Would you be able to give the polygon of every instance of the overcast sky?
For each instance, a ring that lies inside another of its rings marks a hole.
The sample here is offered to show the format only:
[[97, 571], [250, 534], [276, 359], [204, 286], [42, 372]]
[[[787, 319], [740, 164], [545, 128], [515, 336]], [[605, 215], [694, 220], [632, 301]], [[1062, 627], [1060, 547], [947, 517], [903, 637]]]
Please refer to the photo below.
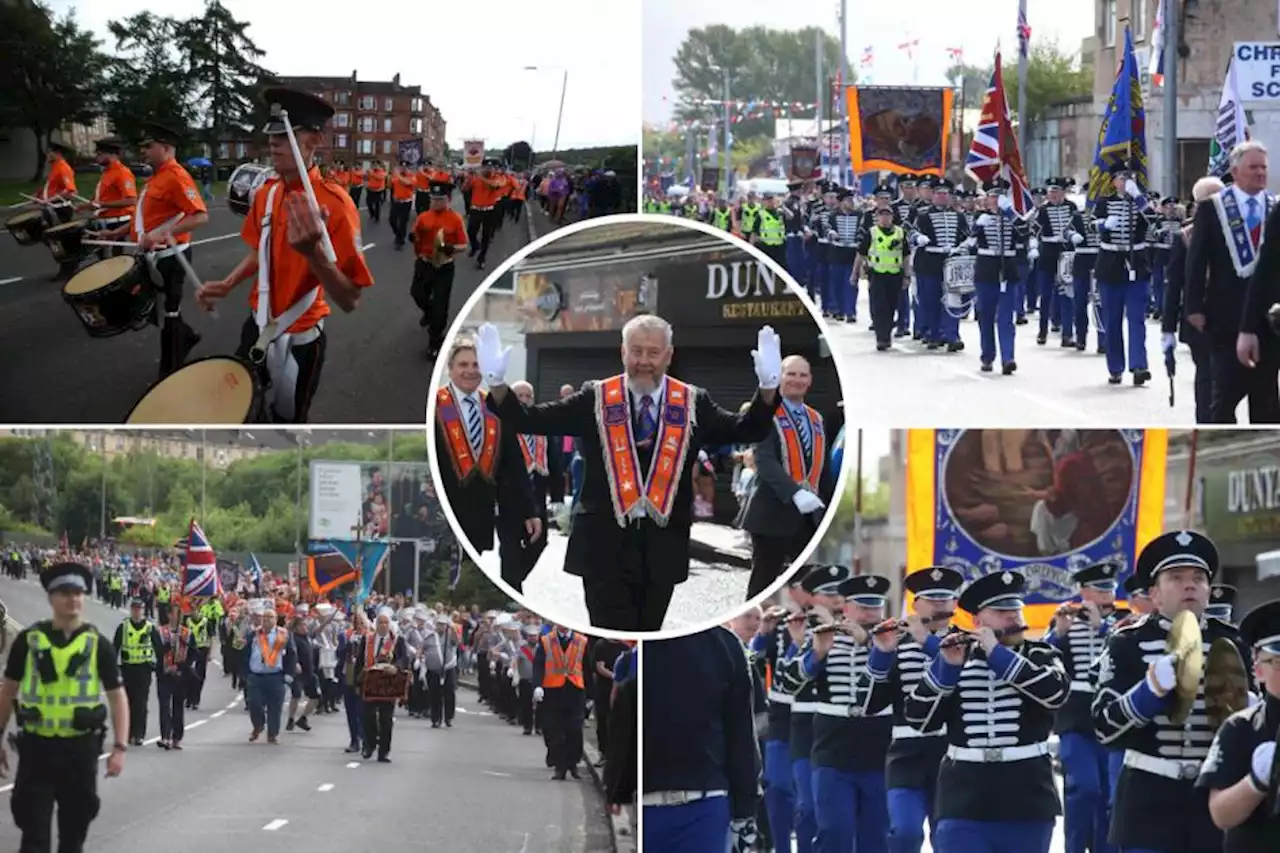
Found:
[[[946, 48], [963, 47], [966, 62], [985, 65], [993, 54], [999, 37], [1006, 56], [1016, 51], [1017, 0], [982, 0], [973, 3], [954, 0], [890, 0], [886, 2], [848, 0], [847, 54], [851, 69], [864, 81], [868, 75], [859, 65], [865, 47], [873, 46], [872, 83], [879, 85], [910, 85], [916, 82], [914, 62], [899, 45], [918, 38], [919, 85], [946, 85], [945, 70], [951, 64]], [[807, 0], [803, 3], [775, 0], [643, 0], [644, 121], [651, 123], [668, 122], [675, 97], [672, 81], [675, 71], [672, 60], [689, 29], [718, 23], [740, 28], [756, 25], [795, 30], [818, 25], [838, 38], [839, 0]], [[1054, 37], [1068, 52], [1078, 52], [1081, 40], [1093, 31], [1093, 4], [1082, 0], [1029, 0], [1028, 16], [1033, 41]], [[746, 99], [756, 93], [731, 93]]]
[[[266, 54], [262, 64], [279, 74], [301, 76], [346, 76], [356, 69], [360, 80], [389, 81], [397, 71], [405, 85], [420, 85], [444, 116], [449, 146], [458, 148], [464, 139], [482, 138], [497, 148], [523, 139], [539, 150], [552, 149], [564, 67], [569, 69], [559, 149], [638, 143], [639, 136], [639, 0], [489, 0], [476, 4], [409, 3], [377, 0], [331, 6], [257, 0], [223, 0], [237, 18], [251, 22], [249, 34]], [[200, 0], [48, 0], [58, 14], [74, 6], [79, 21], [105, 41], [104, 49], [113, 50], [106, 22], [148, 9], [157, 14], [185, 17], [199, 12], [205, 4]], [[544, 70], [524, 71], [523, 66], [535, 66]]]

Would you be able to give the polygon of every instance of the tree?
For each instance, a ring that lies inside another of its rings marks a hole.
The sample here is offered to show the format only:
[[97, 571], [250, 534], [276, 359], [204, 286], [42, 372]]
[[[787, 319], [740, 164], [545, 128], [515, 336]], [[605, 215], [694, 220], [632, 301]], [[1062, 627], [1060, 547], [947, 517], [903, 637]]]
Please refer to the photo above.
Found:
[[[833, 78], [839, 69], [840, 51], [838, 40], [817, 28], [788, 31], [756, 26], [738, 31], [723, 24], [689, 30], [674, 59], [676, 72], [673, 84], [681, 102], [674, 109], [678, 119], [723, 121], [723, 107], [700, 105], [699, 101], [724, 99], [726, 71], [728, 79], [730, 100], [752, 104], [760, 102], [812, 103], [820, 85], [825, 95], [827, 88], [826, 81], [815, 81], [815, 44], [821, 39], [824, 73]], [[759, 118], [747, 118], [732, 125], [732, 135], [743, 140], [762, 135], [773, 136], [774, 118], [785, 117], [787, 111], [765, 108], [766, 116]]]
[[[1076, 67], [1076, 56], [1063, 51], [1055, 41], [1040, 41], [1032, 46], [1027, 65], [1027, 111], [1026, 122], [1030, 124], [1044, 118], [1049, 108], [1055, 104], [1078, 97], [1091, 94], [1093, 81], [1090, 70]], [[980, 109], [994, 67], [990, 62], [984, 66], [954, 64], [947, 70], [947, 77], [955, 86], [964, 83], [964, 108]], [[1003, 56], [1003, 76], [1010, 113], [1016, 115], [1018, 104], [1018, 55]]]
[[207, 0], [203, 14], [180, 23], [177, 28], [179, 51], [193, 87], [193, 106], [203, 116], [206, 142], [211, 145], [230, 129], [245, 130], [259, 109], [258, 85], [261, 79], [271, 75], [256, 62], [266, 55], [247, 34], [249, 22], [237, 20], [219, 0]]
[[962, 63], [955, 63], [947, 69], [945, 75], [953, 87], [962, 90], [957, 101], [957, 108], [980, 110], [992, 71], [992, 64], [984, 66]]
[[99, 51], [100, 42], [88, 31], [80, 28], [72, 10], [57, 20], [48, 8], [37, 2], [0, 3], [0, 98], [0, 125], [31, 130], [36, 140], [36, 157], [32, 180], [39, 182], [43, 176], [45, 154], [53, 131], [68, 123], [88, 123], [99, 115], [107, 57]]
[[192, 97], [194, 88], [178, 52], [173, 46], [179, 39], [182, 25], [175, 19], [143, 12], [118, 21], [109, 21], [108, 28], [114, 38], [117, 55], [111, 62], [109, 94], [106, 99], [106, 113], [116, 134], [135, 146], [144, 136], [143, 125], [152, 120], [171, 127], [174, 131], [185, 132], [193, 123]]

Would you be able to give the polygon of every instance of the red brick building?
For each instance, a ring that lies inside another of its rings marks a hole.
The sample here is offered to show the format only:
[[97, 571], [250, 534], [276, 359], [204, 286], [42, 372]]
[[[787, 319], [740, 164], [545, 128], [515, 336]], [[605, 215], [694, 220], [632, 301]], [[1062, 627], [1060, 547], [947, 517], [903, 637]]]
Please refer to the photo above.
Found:
[[[440, 159], [444, 157], [446, 125], [439, 111], [421, 91], [421, 86], [402, 86], [398, 72], [390, 82], [359, 81], [354, 70], [350, 77], [281, 77], [278, 81], [283, 85], [312, 92], [333, 105], [335, 113], [329, 123], [324, 146], [317, 151], [319, 161], [327, 164], [339, 159], [349, 164], [374, 160], [395, 161], [400, 140], [421, 139], [425, 156]], [[233, 164], [265, 155], [263, 136], [256, 133], [222, 141], [214, 153], [219, 164]]]

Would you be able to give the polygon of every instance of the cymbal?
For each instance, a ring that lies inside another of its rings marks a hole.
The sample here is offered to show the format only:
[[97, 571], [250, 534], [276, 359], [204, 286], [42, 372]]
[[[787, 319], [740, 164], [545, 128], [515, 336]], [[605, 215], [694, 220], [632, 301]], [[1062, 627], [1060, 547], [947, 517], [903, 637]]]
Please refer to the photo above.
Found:
[[1169, 715], [1170, 720], [1177, 724], [1184, 723], [1190, 714], [1196, 698], [1204, 672], [1203, 640], [1197, 616], [1190, 611], [1183, 611], [1175, 617], [1167, 638], [1166, 653], [1176, 656], [1176, 679], [1174, 688], [1175, 700], [1174, 706]]
[[1249, 675], [1236, 645], [1228, 638], [1219, 638], [1211, 645], [1205, 664], [1205, 700], [1206, 714], [1211, 729], [1216, 731], [1229, 716], [1247, 707], [1249, 702]]

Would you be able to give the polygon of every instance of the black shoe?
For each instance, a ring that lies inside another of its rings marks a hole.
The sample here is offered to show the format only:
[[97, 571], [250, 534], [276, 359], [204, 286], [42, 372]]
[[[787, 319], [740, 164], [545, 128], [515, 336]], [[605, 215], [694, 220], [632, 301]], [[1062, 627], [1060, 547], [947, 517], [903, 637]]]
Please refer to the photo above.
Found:
[[1112, 385], [1119, 385], [1122, 381], [1122, 377], [1119, 375], [1113, 374], [1108, 377], [1108, 383]]
[[295, 720], [292, 718], [288, 718], [286, 726], [286, 731], [292, 732], [295, 728]]
[[1075, 348], [1079, 351], [1084, 352], [1087, 348], [1087, 342], [1083, 341], [1075, 342]]
[[985, 373], [989, 373], [993, 371], [993, 367], [992, 363], [988, 362], [983, 362], [980, 368], [981, 372]]
[[377, 759], [378, 763], [391, 763], [391, 759], [386, 755], [379, 755]]
[[1015, 323], [1017, 325], [1026, 325], [1028, 322], [1026, 315], [1020, 315], [1016, 318]]
[[1096, 354], [1101, 355], [1106, 355], [1106, 350], [1105, 346], [1099, 345], [1096, 349]]
[[359, 752], [360, 748], [359, 744], [352, 743], [343, 751], [349, 754]]
[[938, 349], [943, 345], [936, 341], [929, 341], [926, 346], [926, 350], [933, 351]]
[[954, 341], [947, 344], [947, 352], [959, 352], [964, 350], [964, 341]]
[[533, 734], [532, 730], [527, 729], [523, 731], [523, 735], [527, 736], [531, 736]]
[[446, 728], [451, 728], [452, 726], [452, 721], [450, 720], [446, 720], [444, 724]]
[[306, 716], [303, 716], [298, 719], [297, 724], [297, 728], [307, 732], [311, 731], [311, 727], [308, 722]]
[[877, 351], [887, 351], [891, 348], [891, 344], [887, 342], [878, 342], [876, 346]]
[[419, 325], [424, 328], [429, 325], [429, 318], [424, 314], [419, 321]]
[[1047, 341], [1047, 337], [1044, 335], [1038, 335], [1036, 339], [1036, 343], [1041, 346], [1045, 345]]
[[1007, 376], [1015, 373], [1017, 368], [1016, 361], [1010, 361], [1002, 365], [1002, 374]]
[[1057, 334], [1060, 330], [1060, 326], [1056, 324], [1051, 324], [1050, 331]]
[[1061, 348], [1075, 348], [1076, 345], [1074, 341], [1070, 339], [1063, 339], [1061, 343]]
[[569, 773], [575, 780], [580, 780], [581, 776], [577, 768], [575, 766], [574, 768], [570, 768]]
[[373, 750], [363, 750], [362, 753], [362, 758], [366, 760], [370, 759], [373, 755]]
[[563, 781], [566, 779], [566, 775], [564, 771], [557, 770], [552, 777], [554, 781]]
[[441, 723], [437, 721], [433, 721], [431, 725], [432, 729], [436, 729], [440, 728], [441, 724]]
[[1133, 371], [1133, 382], [1135, 386], [1140, 387], [1152, 379], [1152, 373], [1146, 369], [1141, 369]]

